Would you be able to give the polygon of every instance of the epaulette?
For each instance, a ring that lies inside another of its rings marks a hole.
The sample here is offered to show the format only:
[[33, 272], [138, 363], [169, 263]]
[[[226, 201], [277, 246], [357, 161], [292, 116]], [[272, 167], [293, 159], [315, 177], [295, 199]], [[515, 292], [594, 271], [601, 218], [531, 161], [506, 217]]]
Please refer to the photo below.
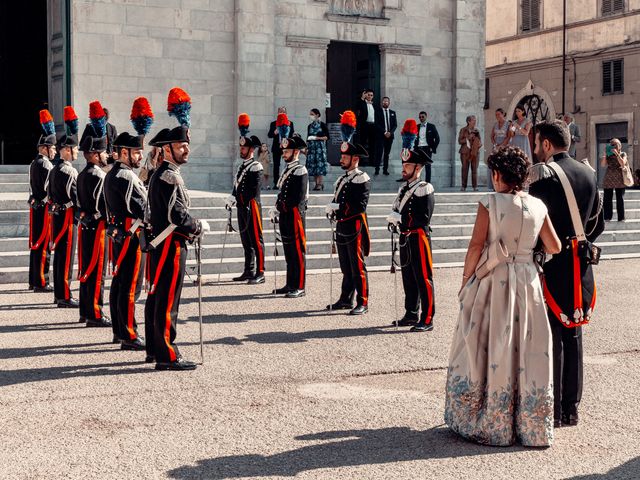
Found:
[[126, 179], [126, 180], [131, 182], [135, 182], [136, 176], [134, 172], [132, 170], [124, 168], [120, 168], [116, 175], [116, 178], [121, 178]]
[[365, 183], [369, 181], [370, 181], [370, 179], [369, 175], [365, 172], [361, 173], [363, 174], [355, 175], [352, 181], [352, 183], [359, 184]]
[[77, 178], [78, 173], [76, 169], [72, 166], [65, 163], [63, 163], [60, 168], [60, 171], [74, 178]]
[[544, 163], [537, 163], [530, 168], [529, 180], [530, 184], [535, 182], [541, 180], [548, 178], [553, 177], [553, 171], [549, 166]]
[[259, 172], [263, 171], [263, 167], [261, 163], [257, 162], [255, 162], [250, 166], [249, 171], [254, 172]]
[[423, 197], [434, 193], [434, 188], [431, 184], [427, 182], [422, 182], [420, 186], [415, 189], [414, 195], [418, 197]]
[[308, 172], [305, 166], [301, 165], [295, 168], [296, 169], [292, 173], [297, 176], [302, 176], [306, 174], [308, 174]]
[[160, 179], [169, 184], [176, 185], [184, 185], [184, 181], [181, 175], [170, 169], [167, 169], [161, 174]]

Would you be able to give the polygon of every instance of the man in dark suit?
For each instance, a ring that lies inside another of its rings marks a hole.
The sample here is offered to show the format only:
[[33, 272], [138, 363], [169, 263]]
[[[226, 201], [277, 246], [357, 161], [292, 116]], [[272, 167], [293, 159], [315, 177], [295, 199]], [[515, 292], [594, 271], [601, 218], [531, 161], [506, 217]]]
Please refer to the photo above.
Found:
[[[588, 166], [572, 159], [568, 152], [571, 142], [571, 135], [565, 123], [561, 120], [536, 125], [535, 154], [539, 162], [533, 168], [529, 193], [541, 199], [547, 207], [550, 220], [563, 244], [563, 249], [544, 264], [544, 294], [547, 305], [553, 343], [554, 393], [554, 422], [556, 427], [566, 425], [572, 426], [578, 424], [578, 407], [582, 394], [583, 365], [582, 360], [582, 326], [590, 321], [595, 306], [596, 290], [591, 261], [593, 256], [592, 242], [604, 231], [604, 219], [594, 171]], [[566, 177], [575, 198], [579, 215], [575, 229], [572, 220], [569, 203], [560, 177]], [[555, 169], [565, 173], [560, 175]]]
[[[278, 190], [278, 181], [279, 177], [282, 152], [280, 145], [282, 139], [279, 138], [279, 135], [275, 119], [270, 125], [267, 137], [273, 139], [272, 148], [271, 148], [273, 160], [273, 188]], [[294, 123], [290, 122], [289, 138], [291, 138], [295, 132], [294, 127]], [[285, 106], [279, 107], [277, 112], [278, 114], [287, 113]]]
[[394, 133], [397, 128], [397, 121], [396, 112], [390, 109], [390, 101], [389, 97], [383, 97], [381, 109], [381, 114], [376, 119], [378, 126], [378, 130], [382, 133], [381, 140], [381, 146], [379, 154], [375, 164], [376, 168], [377, 172], [380, 164], [380, 157], [382, 157], [383, 174], [388, 176], [389, 157], [394, 139]]
[[112, 163], [115, 159], [113, 156], [113, 142], [118, 135], [116, 127], [113, 124], [109, 123], [109, 110], [105, 107], [104, 110], [106, 117], [106, 126], [107, 148], [107, 153], [109, 157], [108, 163]]
[[356, 111], [357, 123], [359, 131], [359, 140], [365, 147], [369, 154], [369, 158], [375, 168], [375, 175], [379, 175], [380, 163], [379, 153], [381, 142], [382, 132], [380, 128], [382, 120], [382, 110], [380, 106], [373, 103], [374, 97], [374, 93], [372, 89], [367, 89], [364, 95], [364, 100], [358, 100], [356, 107]]
[[425, 173], [425, 179], [427, 182], [431, 182], [431, 166], [433, 162], [433, 155], [437, 154], [437, 149], [440, 142], [440, 138], [437, 129], [435, 125], [427, 122], [427, 113], [422, 110], [419, 114], [418, 135], [416, 139], [414, 148], [422, 150], [430, 160], [424, 167]]

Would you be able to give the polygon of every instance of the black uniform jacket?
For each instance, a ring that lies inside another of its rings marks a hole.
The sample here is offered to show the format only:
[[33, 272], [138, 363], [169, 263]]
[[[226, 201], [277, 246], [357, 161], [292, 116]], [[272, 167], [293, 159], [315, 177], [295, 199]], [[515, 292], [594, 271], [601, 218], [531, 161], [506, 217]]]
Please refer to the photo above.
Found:
[[[273, 139], [272, 146], [271, 150], [274, 155], [280, 156], [282, 152], [280, 145], [281, 139], [279, 135], [276, 135], [277, 129], [276, 125], [276, 121], [272, 121], [268, 133], [268, 138]], [[288, 138], [291, 138], [295, 132], [294, 127], [294, 123], [290, 121], [290, 129], [289, 133]]]
[[166, 161], [158, 167], [151, 179], [149, 189], [149, 214], [147, 219], [150, 223], [153, 236], [157, 236], [171, 225], [177, 226], [173, 232], [190, 239], [200, 231], [200, 222], [189, 213], [190, 199], [178, 166]]
[[[529, 193], [541, 199], [547, 207], [550, 219], [562, 244], [562, 251], [544, 264], [545, 292], [548, 304], [556, 303], [559, 310], [570, 320], [575, 316], [577, 307], [581, 307], [583, 315], [590, 317], [595, 299], [595, 284], [591, 265], [576, 256], [575, 249], [570, 248], [575, 234], [564, 190], [558, 178], [551, 168], [544, 164], [538, 164], [533, 167], [533, 177], [535, 181], [530, 185]], [[553, 159], [565, 172], [573, 189], [587, 240], [592, 243], [604, 230], [604, 219], [595, 174], [589, 166], [575, 160], [565, 152], [554, 156]], [[582, 305], [576, 305], [576, 299], [582, 298]], [[575, 268], [579, 259], [579, 275]], [[558, 318], [566, 325], [567, 319]], [[549, 294], [553, 301], [549, 300]]]
[[88, 162], [85, 168], [79, 174], [77, 180], [78, 200], [80, 216], [89, 222], [105, 219], [107, 217], [105, 200], [103, 191], [105, 178], [106, 174], [100, 167], [92, 163]]
[[423, 180], [417, 179], [410, 183], [405, 183], [399, 188], [398, 196], [394, 202], [393, 206], [393, 210], [401, 214], [401, 218], [400, 228], [402, 232], [408, 232], [420, 228], [424, 228], [429, 232], [431, 218], [433, 214], [435, 202], [435, 195], [433, 186], [429, 183]]
[[49, 159], [42, 155], [38, 155], [32, 162], [29, 169], [30, 196], [29, 203], [35, 206], [46, 202], [48, 196], [46, 188], [46, 185], [49, 174], [53, 166]]
[[65, 208], [76, 207], [78, 202], [77, 195], [77, 179], [78, 173], [76, 169], [72, 166], [71, 162], [65, 161], [61, 161], [50, 170], [47, 186], [48, 194], [50, 200], [55, 206]]
[[113, 167], [106, 175], [104, 182], [104, 192], [108, 213], [115, 220], [114, 224], [123, 224], [126, 218], [130, 218], [134, 220], [143, 220], [144, 216], [147, 198], [147, 192], [142, 182], [130, 167], [121, 162], [116, 161]]
[[236, 198], [238, 207], [246, 207], [250, 205], [251, 200], [255, 199], [260, 204], [261, 199], [260, 196], [263, 171], [263, 167], [261, 163], [252, 158], [244, 161], [239, 167], [236, 175], [236, 179], [232, 193]]
[[308, 173], [306, 167], [296, 162], [290, 162], [280, 177], [279, 182], [279, 190], [276, 203], [276, 207], [279, 212], [284, 213], [291, 212], [296, 206], [302, 215], [305, 212], [308, 195]]
[[[351, 230], [353, 234], [363, 233], [363, 242], [365, 255], [369, 255], [370, 239], [366, 214], [366, 210], [369, 198], [371, 182], [368, 174], [358, 169], [353, 169], [337, 179], [334, 186], [334, 195], [333, 202], [338, 204], [339, 208], [335, 212], [335, 217], [339, 225], [337, 230]], [[354, 227], [359, 220], [363, 222], [359, 231]]]

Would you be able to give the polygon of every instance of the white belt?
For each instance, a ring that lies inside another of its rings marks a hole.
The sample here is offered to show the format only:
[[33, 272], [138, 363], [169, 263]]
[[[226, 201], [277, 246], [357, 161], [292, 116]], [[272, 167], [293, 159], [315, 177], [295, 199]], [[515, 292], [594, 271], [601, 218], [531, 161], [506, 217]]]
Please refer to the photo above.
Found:
[[128, 232], [132, 234], [136, 232], [137, 229], [141, 226], [142, 226], [143, 222], [141, 219], [136, 219], [135, 221], [129, 229]]
[[177, 225], [173, 224], [171, 224], [165, 228], [158, 236], [154, 238], [154, 240], [150, 242], [150, 244], [153, 248], [157, 248], [158, 245], [163, 241], [176, 229]]

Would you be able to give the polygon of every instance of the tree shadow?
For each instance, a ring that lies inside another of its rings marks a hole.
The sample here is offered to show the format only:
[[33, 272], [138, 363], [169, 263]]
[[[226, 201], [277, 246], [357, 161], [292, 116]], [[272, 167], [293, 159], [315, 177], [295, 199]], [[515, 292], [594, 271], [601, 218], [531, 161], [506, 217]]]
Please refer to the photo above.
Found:
[[207, 459], [198, 461], [197, 465], [184, 466], [168, 471], [168, 477], [176, 479], [191, 479], [196, 478], [219, 479], [248, 477], [255, 478], [276, 476], [283, 477], [292, 477], [303, 472], [321, 469], [334, 469], [366, 465], [375, 465], [431, 459], [506, 453], [522, 451], [523, 447], [488, 447], [465, 441], [446, 428], [441, 426], [424, 431], [418, 431], [405, 427], [391, 427], [387, 428], [322, 432], [322, 433], [298, 436], [295, 441], [315, 441], [313, 445], [304, 445], [299, 448], [271, 455], [247, 454]]
[[604, 480], [608, 479], [625, 480], [637, 480], [640, 476], [640, 457], [636, 457], [623, 464], [616, 467], [603, 474], [592, 474], [569, 477], [565, 480]]
[[237, 346], [245, 343], [252, 342], [262, 344], [282, 344], [303, 343], [310, 340], [323, 339], [333, 339], [355, 337], [363, 337], [396, 333], [387, 331], [386, 327], [374, 327], [369, 326], [365, 327], [321, 330], [296, 332], [290, 332], [280, 331], [246, 335], [244, 338], [230, 337], [226, 337], [215, 340], [209, 343], [214, 344], [233, 345]]

